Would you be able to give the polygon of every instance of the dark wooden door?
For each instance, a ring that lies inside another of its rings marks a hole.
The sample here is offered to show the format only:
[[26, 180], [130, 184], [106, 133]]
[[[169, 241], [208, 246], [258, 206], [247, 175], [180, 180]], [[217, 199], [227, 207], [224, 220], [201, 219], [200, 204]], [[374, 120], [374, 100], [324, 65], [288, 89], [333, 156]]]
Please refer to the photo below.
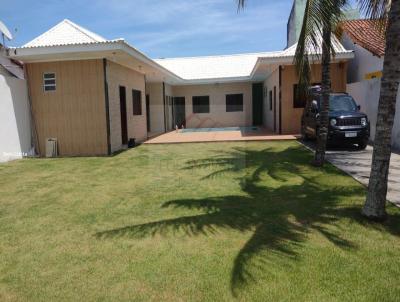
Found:
[[252, 97], [253, 121], [253, 125], [255, 126], [262, 125], [263, 121], [263, 83], [254, 83], [252, 86]]
[[121, 132], [122, 144], [125, 145], [128, 143], [128, 139], [127, 122], [127, 118], [126, 99], [126, 89], [124, 86], [120, 86], [119, 88], [120, 102], [120, 106], [121, 126]]
[[277, 99], [276, 86], [274, 86], [273, 95], [273, 114], [274, 132], [277, 132], [277, 109], [276, 111], [277, 107]]
[[174, 97], [173, 102], [174, 122], [175, 125], [173, 126], [177, 125], [180, 129], [182, 126], [186, 127], [186, 123], [185, 104], [185, 97]]
[[150, 98], [148, 94], [146, 96], [146, 114], [147, 128], [147, 132], [150, 132]]

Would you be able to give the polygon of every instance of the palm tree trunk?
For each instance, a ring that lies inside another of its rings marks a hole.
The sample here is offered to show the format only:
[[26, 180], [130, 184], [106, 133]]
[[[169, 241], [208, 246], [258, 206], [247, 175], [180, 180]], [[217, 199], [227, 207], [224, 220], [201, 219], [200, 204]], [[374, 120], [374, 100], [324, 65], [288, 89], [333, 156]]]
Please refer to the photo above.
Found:
[[393, 0], [391, 6], [386, 35], [386, 46], [379, 104], [373, 155], [367, 197], [365, 204], [362, 210], [362, 214], [371, 219], [380, 221], [386, 219], [386, 212], [385, 208], [386, 204], [387, 187], [389, 167], [391, 152], [391, 138], [396, 106], [396, 99], [399, 86], [400, 74], [400, 0]]
[[331, 30], [328, 26], [324, 26], [323, 30], [322, 53], [322, 58], [321, 67], [322, 71], [321, 86], [321, 92], [322, 96], [320, 104], [320, 111], [318, 132], [316, 148], [315, 152], [314, 165], [319, 166], [323, 166], [325, 159], [325, 154], [327, 141], [329, 121], [329, 96], [331, 84], [330, 73], [330, 67], [331, 53], [330, 49], [331, 41]]

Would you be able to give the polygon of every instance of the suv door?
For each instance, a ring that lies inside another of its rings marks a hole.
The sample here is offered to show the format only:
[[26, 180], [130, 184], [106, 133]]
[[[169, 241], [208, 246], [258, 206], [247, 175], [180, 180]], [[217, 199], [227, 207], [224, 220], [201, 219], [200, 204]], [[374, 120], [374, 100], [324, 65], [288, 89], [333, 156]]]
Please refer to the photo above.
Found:
[[[305, 130], [307, 134], [311, 137], [316, 137], [317, 133], [318, 120], [319, 116], [318, 108], [319, 108], [318, 96], [313, 96], [315, 97], [312, 97], [310, 102], [308, 102], [307, 110], [305, 113], [306, 125]], [[317, 105], [313, 105], [314, 102]]]

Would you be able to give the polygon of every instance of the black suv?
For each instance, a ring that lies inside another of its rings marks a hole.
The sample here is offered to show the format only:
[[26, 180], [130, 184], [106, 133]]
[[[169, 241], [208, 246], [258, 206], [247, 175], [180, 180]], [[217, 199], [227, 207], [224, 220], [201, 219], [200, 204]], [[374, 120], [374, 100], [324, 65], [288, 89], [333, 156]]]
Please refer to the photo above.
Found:
[[[333, 144], [345, 144], [343, 143], [357, 144], [360, 149], [365, 149], [369, 140], [370, 130], [370, 126], [367, 115], [361, 112], [360, 113], [360, 108], [349, 94], [345, 93], [330, 93], [329, 114], [328, 143]], [[319, 116], [321, 96], [321, 89], [318, 87], [312, 87], [310, 91], [308, 100], [302, 116], [301, 125], [301, 130], [303, 139], [317, 138], [319, 131]]]

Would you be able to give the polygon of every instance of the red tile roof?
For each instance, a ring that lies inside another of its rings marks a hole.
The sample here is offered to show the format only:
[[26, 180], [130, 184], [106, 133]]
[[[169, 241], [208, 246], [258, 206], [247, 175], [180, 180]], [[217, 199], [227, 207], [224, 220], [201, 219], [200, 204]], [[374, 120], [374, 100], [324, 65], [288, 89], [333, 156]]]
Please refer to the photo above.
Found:
[[385, 31], [381, 31], [378, 27], [377, 20], [360, 19], [356, 20], [350, 20], [342, 22], [341, 27], [342, 31], [346, 33], [352, 40], [356, 44], [357, 44], [371, 52], [373, 54], [380, 57], [384, 56], [385, 52]]

